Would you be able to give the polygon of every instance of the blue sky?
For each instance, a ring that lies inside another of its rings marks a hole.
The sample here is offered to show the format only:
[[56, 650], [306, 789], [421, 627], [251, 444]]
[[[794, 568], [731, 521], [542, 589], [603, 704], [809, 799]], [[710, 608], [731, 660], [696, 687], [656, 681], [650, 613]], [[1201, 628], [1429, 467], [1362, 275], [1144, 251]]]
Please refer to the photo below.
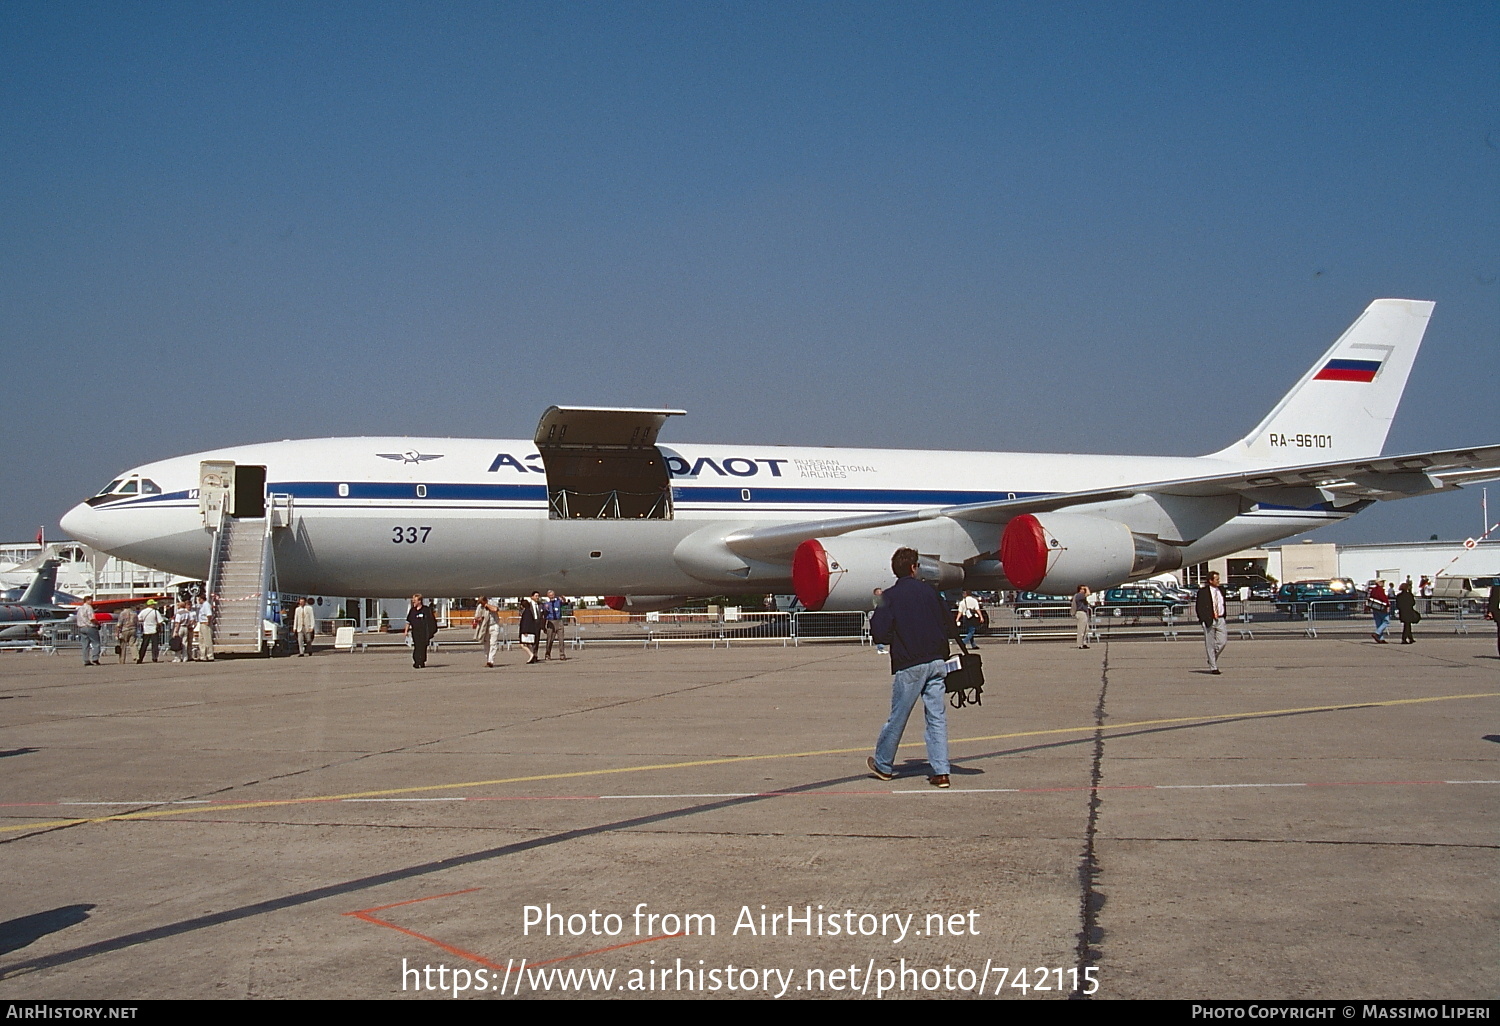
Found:
[[[0, 5], [0, 295], [11, 443], [0, 493], [0, 538], [27, 538], [128, 465], [210, 447], [272, 438], [356, 434], [527, 436], [550, 403], [682, 406], [669, 440], [1187, 454], [1217, 450], [1253, 425], [1373, 297], [1435, 299], [1437, 309], [1387, 452], [1500, 442], [1500, 8], [1492, 3], [976, 3], [61, 3]], [[1478, 491], [1383, 505], [1317, 537], [1353, 541], [1467, 536], [1480, 526]]]

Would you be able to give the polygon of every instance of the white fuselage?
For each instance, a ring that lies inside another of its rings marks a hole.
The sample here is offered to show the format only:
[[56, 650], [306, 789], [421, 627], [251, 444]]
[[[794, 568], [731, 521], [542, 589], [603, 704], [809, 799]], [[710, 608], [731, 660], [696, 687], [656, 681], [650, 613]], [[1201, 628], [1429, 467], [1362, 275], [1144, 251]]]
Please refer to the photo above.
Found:
[[[197, 498], [200, 462], [213, 459], [266, 467], [266, 493], [291, 496], [289, 525], [273, 533], [279, 584], [283, 592], [382, 597], [420, 592], [446, 596], [509, 595], [550, 588], [569, 594], [699, 595], [789, 591], [790, 564], [758, 563], [751, 574], [718, 573], [698, 552], [738, 528], [1069, 492], [1234, 472], [1246, 466], [1226, 459], [712, 445], [658, 445], [671, 475], [674, 516], [659, 520], [549, 519], [546, 476], [534, 443], [526, 440], [371, 438], [282, 441], [234, 447], [147, 464], [129, 472], [155, 482], [161, 492], [77, 506], [62, 520], [65, 531], [95, 547], [130, 560], [199, 579], [208, 573], [211, 536]], [[1266, 508], [1223, 497], [1171, 507], [1140, 499], [1080, 508], [1180, 542], [1189, 565], [1342, 519], [1352, 510]], [[955, 563], [974, 562], [997, 549], [1001, 526], [941, 519], [872, 533]]]

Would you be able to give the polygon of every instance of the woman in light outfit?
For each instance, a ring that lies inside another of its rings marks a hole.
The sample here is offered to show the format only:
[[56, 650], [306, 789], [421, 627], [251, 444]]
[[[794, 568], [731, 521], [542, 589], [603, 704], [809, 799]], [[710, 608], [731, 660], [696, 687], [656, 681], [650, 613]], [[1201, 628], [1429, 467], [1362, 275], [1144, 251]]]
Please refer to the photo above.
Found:
[[1077, 649], [1089, 649], [1088, 640], [1089, 623], [1091, 612], [1091, 606], [1089, 600], [1090, 590], [1087, 585], [1080, 584], [1071, 601], [1071, 608], [1077, 627]]
[[497, 603], [489, 597], [480, 597], [474, 615], [475, 640], [486, 650], [486, 668], [492, 668], [498, 659], [501, 645], [501, 628], [498, 615], [499, 611]]

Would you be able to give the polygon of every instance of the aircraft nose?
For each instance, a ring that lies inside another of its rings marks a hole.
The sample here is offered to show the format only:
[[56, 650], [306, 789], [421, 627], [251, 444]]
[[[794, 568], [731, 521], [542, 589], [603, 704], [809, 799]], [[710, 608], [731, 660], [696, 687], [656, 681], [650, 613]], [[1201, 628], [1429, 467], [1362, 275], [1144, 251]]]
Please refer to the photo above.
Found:
[[68, 511], [60, 520], [61, 529], [71, 538], [100, 549], [102, 540], [99, 536], [99, 513], [86, 503], [80, 503]]

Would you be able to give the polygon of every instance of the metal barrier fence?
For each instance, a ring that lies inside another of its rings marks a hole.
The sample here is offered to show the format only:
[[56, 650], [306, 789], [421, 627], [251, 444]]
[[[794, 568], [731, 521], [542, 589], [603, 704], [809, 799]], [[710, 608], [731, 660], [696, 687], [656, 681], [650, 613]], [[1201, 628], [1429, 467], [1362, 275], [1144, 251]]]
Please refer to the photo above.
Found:
[[[1336, 599], [1277, 605], [1268, 601], [1228, 601], [1226, 611], [1229, 632], [1247, 640], [1257, 637], [1303, 637], [1369, 635], [1375, 631], [1373, 615], [1365, 611], [1362, 600]], [[1090, 639], [1119, 640], [1155, 638], [1173, 640], [1198, 638], [1201, 628], [1191, 607], [1174, 614], [1159, 607], [1105, 607], [1095, 607], [1089, 622]], [[1077, 628], [1067, 607], [1035, 607], [1025, 612], [998, 606], [990, 610], [989, 636], [1012, 644], [1032, 640], [1075, 639]], [[1492, 629], [1482, 614], [1461, 608], [1441, 611], [1436, 608], [1414, 627], [1415, 632], [1468, 634], [1471, 628]], [[1402, 626], [1393, 613], [1388, 629], [1391, 636], [1398, 636]]]
[[[589, 645], [623, 643], [658, 648], [664, 643], [685, 642], [730, 647], [738, 643], [779, 642], [785, 647], [825, 641], [871, 644], [867, 614], [860, 612], [732, 612], [726, 613], [641, 613], [572, 617], [564, 619], [563, 646], [577, 650]], [[1278, 608], [1272, 602], [1231, 600], [1227, 605], [1228, 630], [1243, 639], [1274, 637], [1367, 636], [1375, 631], [1373, 617], [1360, 602], [1344, 599], [1303, 602]], [[1159, 606], [1096, 607], [1090, 620], [1089, 635], [1093, 640], [1197, 639], [1201, 631], [1191, 608], [1174, 612]], [[990, 625], [980, 631], [980, 639], [1014, 642], [1075, 639], [1077, 628], [1068, 609], [1032, 609], [1026, 617], [1010, 606], [986, 607]], [[70, 620], [36, 624], [31, 636], [0, 641], [0, 651], [76, 651], [82, 644]], [[1437, 633], [1468, 634], [1471, 629], [1489, 632], [1494, 625], [1464, 606], [1442, 611], [1435, 606], [1415, 628], [1417, 635]], [[401, 630], [355, 632], [352, 650], [406, 645]], [[456, 624], [436, 634], [434, 648], [478, 648], [468, 624]], [[519, 623], [511, 621], [499, 624], [501, 646], [507, 650], [519, 645]], [[101, 632], [103, 651], [112, 653], [116, 638], [112, 624], [103, 624]], [[1399, 636], [1401, 624], [1392, 616], [1388, 630], [1391, 637]], [[320, 645], [330, 636], [319, 632]]]
[[730, 647], [736, 643], [779, 642], [784, 646], [823, 641], [854, 641], [863, 644], [869, 643], [867, 614], [860, 612], [821, 612], [741, 611], [737, 614], [679, 613], [656, 613], [634, 614], [619, 620], [583, 623], [578, 626], [578, 645], [627, 641], [658, 648], [663, 642], [708, 642], [711, 647]]

